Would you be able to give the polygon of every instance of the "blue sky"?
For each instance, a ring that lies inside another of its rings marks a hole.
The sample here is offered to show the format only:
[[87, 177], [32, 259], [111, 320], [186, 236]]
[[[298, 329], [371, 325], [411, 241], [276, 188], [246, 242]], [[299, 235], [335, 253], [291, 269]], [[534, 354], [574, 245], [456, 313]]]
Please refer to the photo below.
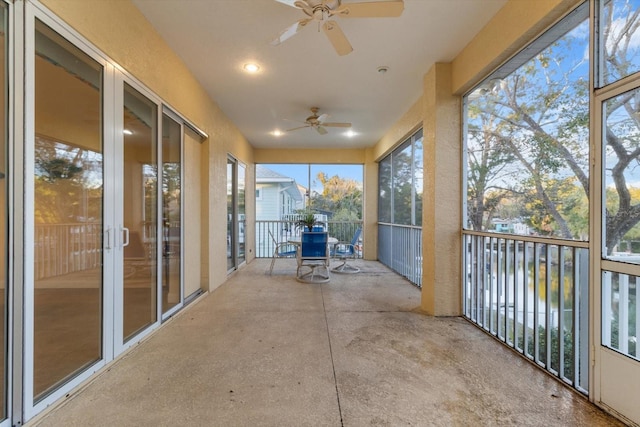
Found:
[[317, 174], [321, 171], [330, 177], [336, 175], [344, 179], [352, 179], [360, 183], [363, 183], [363, 166], [358, 164], [353, 165], [319, 164], [314, 164], [310, 165], [304, 164], [262, 164], [267, 168], [286, 176], [294, 178], [298, 184], [308, 187], [309, 175], [309, 171], [311, 174], [311, 184], [312, 190], [318, 191], [322, 191], [322, 186], [317, 179]]

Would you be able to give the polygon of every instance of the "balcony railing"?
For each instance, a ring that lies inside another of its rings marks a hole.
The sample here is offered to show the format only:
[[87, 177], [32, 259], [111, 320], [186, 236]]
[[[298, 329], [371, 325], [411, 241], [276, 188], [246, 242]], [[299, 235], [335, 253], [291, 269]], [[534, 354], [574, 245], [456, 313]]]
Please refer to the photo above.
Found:
[[70, 224], [35, 225], [34, 245], [35, 257], [34, 276], [36, 280], [98, 268], [102, 265], [102, 225], [98, 223], [68, 223]]
[[[269, 235], [270, 230], [277, 242], [285, 242], [292, 237], [299, 236], [302, 230], [296, 226], [296, 222], [292, 220], [258, 220], [256, 223], [256, 257], [261, 258], [268, 258], [272, 256], [274, 251], [273, 241]], [[335, 238], [342, 242], [351, 242], [356, 230], [362, 227], [362, 221], [327, 221], [326, 228], [330, 236]], [[359, 241], [360, 256], [363, 250], [362, 241]]]
[[399, 274], [405, 277], [418, 287], [422, 287], [422, 231], [421, 227], [403, 225], [378, 223], [378, 260]]
[[588, 395], [588, 326], [589, 256], [588, 243], [491, 233], [463, 231], [463, 264], [464, 268], [463, 299], [464, 316], [484, 330], [583, 393]]

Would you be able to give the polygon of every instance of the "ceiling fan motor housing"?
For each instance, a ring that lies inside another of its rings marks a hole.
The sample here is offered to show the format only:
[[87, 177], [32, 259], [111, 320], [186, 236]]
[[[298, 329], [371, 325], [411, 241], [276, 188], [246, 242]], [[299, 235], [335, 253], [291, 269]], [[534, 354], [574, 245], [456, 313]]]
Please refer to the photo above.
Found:
[[337, 9], [341, 4], [341, 0], [308, 0], [304, 1], [299, 1], [295, 2], [296, 6], [300, 7], [304, 12], [306, 14], [312, 18], [317, 21], [322, 21], [329, 15], [329, 11], [333, 11]]

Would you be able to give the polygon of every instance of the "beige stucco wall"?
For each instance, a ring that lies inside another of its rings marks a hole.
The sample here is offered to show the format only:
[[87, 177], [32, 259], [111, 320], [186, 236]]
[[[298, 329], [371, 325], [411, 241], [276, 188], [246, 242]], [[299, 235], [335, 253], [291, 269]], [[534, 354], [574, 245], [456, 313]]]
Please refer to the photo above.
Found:
[[[205, 166], [209, 179], [203, 190], [208, 192], [208, 225], [203, 229], [208, 230], [208, 254], [226, 254], [226, 172], [226, 160], [228, 152], [247, 165], [253, 164], [253, 149], [236, 127], [210, 98], [179, 58], [166, 44], [144, 17], [128, 0], [41, 0], [43, 4], [113, 60], [128, 73], [136, 78], [164, 100], [171, 107], [209, 135], [207, 143], [208, 162]], [[214, 289], [226, 279], [226, 258], [214, 255], [209, 262], [209, 289]], [[247, 256], [252, 257], [254, 253], [254, 235], [247, 234]], [[255, 209], [255, 199], [248, 197], [247, 202], [247, 213], [250, 218]], [[247, 178], [247, 194], [254, 194], [254, 181], [252, 173]]]
[[423, 209], [422, 227], [423, 231], [423, 285], [421, 307], [428, 314], [445, 316], [461, 314], [461, 287], [460, 283], [461, 249], [460, 239], [461, 217], [461, 136], [460, 97], [451, 93], [451, 64], [435, 64], [424, 77], [424, 130], [423, 153], [424, 170]]
[[255, 163], [308, 164], [363, 164], [365, 160], [365, 149], [271, 149], [264, 149], [256, 148], [254, 151], [254, 157]]

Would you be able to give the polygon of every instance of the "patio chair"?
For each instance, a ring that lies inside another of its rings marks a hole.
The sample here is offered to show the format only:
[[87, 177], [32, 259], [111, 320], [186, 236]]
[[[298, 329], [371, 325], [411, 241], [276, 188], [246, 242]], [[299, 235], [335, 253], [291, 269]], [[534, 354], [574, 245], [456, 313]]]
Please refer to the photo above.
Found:
[[296, 256], [297, 250], [297, 246], [294, 244], [286, 242], [277, 242], [270, 229], [269, 234], [273, 242], [274, 246], [274, 251], [272, 257], [269, 274], [271, 275], [277, 258], [292, 258]]
[[332, 269], [333, 272], [351, 274], [360, 272], [359, 268], [348, 263], [349, 260], [355, 260], [358, 256], [357, 245], [361, 232], [361, 228], [358, 228], [355, 232], [353, 237], [350, 243], [342, 242], [335, 244], [331, 252], [332, 258], [336, 258], [342, 261], [342, 264]]
[[325, 283], [330, 280], [329, 269], [329, 263], [328, 232], [303, 232], [301, 236], [301, 243], [297, 253], [297, 280], [306, 283]]

